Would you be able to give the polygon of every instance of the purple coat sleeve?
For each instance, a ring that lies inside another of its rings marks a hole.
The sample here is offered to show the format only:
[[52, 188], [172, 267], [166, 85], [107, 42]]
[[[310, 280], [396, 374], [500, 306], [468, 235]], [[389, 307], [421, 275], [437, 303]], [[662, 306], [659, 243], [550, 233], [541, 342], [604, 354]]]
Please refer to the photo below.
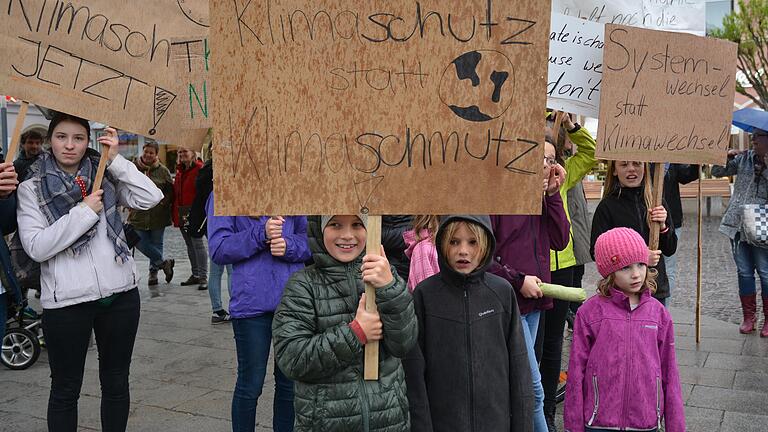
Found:
[[212, 261], [220, 265], [234, 264], [247, 259], [267, 249], [265, 226], [259, 219], [248, 219], [251, 223], [246, 230], [238, 230], [236, 226], [237, 217], [225, 216], [214, 216], [213, 203], [213, 193], [211, 193], [206, 204], [206, 210], [208, 217], [208, 233], [209, 253]]
[[568, 376], [564, 412], [564, 428], [566, 432], [583, 432], [585, 428], [583, 390], [587, 364], [591, 348], [594, 341], [590, 334], [590, 330], [583, 320], [583, 315], [577, 313], [574, 323], [574, 328], [568, 370]]
[[307, 218], [304, 216], [292, 216], [293, 222], [293, 232], [289, 234], [283, 232], [283, 237], [286, 242], [286, 252], [284, 256], [276, 258], [292, 263], [302, 263], [308, 260], [311, 255], [308, 244], [307, 233]]
[[547, 215], [547, 231], [549, 235], [550, 243], [550, 249], [557, 251], [563, 251], [567, 246], [570, 239], [570, 224], [566, 215], [562, 199], [559, 192], [550, 196], [548, 195], [544, 198]]
[[661, 367], [663, 376], [662, 381], [664, 396], [664, 415], [665, 431], [670, 432], [682, 432], [686, 431], [684, 404], [683, 402], [680, 378], [676, 359], [674, 337], [674, 329], [671, 317], [665, 309], [665, 320], [664, 331], [659, 342], [659, 350]]

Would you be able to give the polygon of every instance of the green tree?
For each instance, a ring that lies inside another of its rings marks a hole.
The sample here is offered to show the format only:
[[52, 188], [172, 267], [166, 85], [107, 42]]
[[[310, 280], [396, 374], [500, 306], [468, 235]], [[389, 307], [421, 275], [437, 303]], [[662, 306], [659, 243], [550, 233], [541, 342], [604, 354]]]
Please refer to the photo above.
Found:
[[751, 0], [747, 2], [739, 0], [739, 10], [732, 12], [724, 17], [722, 28], [713, 30], [710, 35], [717, 38], [729, 40], [738, 43], [738, 67], [745, 75], [747, 80], [755, 91], [756, 95], [749, 94], [741, 83], [736, 82], [736, 90], [751, 99], [763, 109], [768, 111], [768, 0]]

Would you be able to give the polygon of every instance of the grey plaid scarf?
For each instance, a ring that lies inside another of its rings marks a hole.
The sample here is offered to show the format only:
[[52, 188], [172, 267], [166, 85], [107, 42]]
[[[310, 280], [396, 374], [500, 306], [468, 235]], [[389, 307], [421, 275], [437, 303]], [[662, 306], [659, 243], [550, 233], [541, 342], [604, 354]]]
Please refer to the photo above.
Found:
[[[77, 174], [73, 175], [64, 172], [59, 167], [50, 151], [43, 153], [38, 161], [32, 167], [33, 173], [31, 177], [36, 186], [38, 203], [49, 224], [53, 223], [66, 214], [83, 199], [81, 190], [75, 182], [75, 178], [79, 176], [85, 183], [87, 189], [90, 193], [101, 155], [96, 151], [89, 148], [81, 161]], [[127, 261], [130, 253], [123, 230], [123, 223], [117, 208], [116, 180], [107, 172], [102, 183], [104, 208], [107, 224], [107, 236], [114, 243], [115, 259], [122, 263]], [[99, 221], [72, 244], [67, 250], [75, 255], [79, 254], [96, 233]]]

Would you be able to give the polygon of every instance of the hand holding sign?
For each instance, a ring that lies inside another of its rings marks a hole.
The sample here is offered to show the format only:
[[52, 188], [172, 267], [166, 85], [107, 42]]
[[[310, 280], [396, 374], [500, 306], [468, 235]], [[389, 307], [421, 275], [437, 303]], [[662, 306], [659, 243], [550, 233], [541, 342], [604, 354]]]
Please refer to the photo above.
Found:
[[366, 295], [364, 292], [360, 299], [356, 313], [355, 319], [362, 329], [368, 341], [377, 341], [383, 339], [383, 326], [378, 312], [374, 310], [375, 311], [370, 312], [366, 310]]
[[267, 222], [265, 226], [265, 230], [268, 241], [282, 237], [282, 231], [284, 220], [283, 216], [275, 216], [270, 218]]
[[393, 279], [389, 262], [386, 257], [383, 246], [382, 246], [380, 250], [381, 255], [371, 254], [364, 255], [363, 264], [361, 268], [363, 281], [377, 288], [382, 288], [392, 283]]
[[4, 198], [10, 195], [14, 191], [16, 190], [18, 183], [18, 176], [13, 166], [12, 162], [4, 162], [0, 164], [0, 198]]
[[92, 191], [97, 191], [101, 189], [101, 187], [107, 162], [113, 160], [119, 152], [119, 143], [116, 130], [113, 128], [109, 127], [103, 130], [105, 132], [96, 139], [102, 146], [101, 156], [95, 179], [92, 187]]
[[99, 189], [84, 198], [83, 197], [83, 202], [89, 207], [97, 214], [101, 212], [104, 208], [102, 197], [103, 193], [103, 189]]
[[667, 218], [667, 213], [666, 209], [662, 206], [658, 206], [649, 210], [650, 216], [651, 221], [661, 224], [660, 230], [661, 228], [662, 232], [666, 227], [665, 223]]
[[116, 129], [108, 127], [98, 134], [97, 142], [103, 146], [102, 156], [106, 151], [106, 155], [109, 161], [113, 160], [119, 153], [119, 141]]

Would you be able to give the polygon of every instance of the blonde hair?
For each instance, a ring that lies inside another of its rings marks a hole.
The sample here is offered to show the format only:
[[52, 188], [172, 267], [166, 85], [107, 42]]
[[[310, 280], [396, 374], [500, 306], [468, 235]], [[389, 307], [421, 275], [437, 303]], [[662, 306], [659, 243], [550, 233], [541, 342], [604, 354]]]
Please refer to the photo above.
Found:
[[442, 236], [442, 241], [440, 247], [444, 256], [448, 256], [448, 250], [450, 245], [450, 241], [455, 235], [457, 231], [461, 226], [465, 226], [475, 237], [477, 239], [478, 247], [478, 255], [482, 258], [478, 261], [482, 264], [487, 260], [489, 254], [492, 253], [489, 249], [489, 242], [488, 235], [483, 227], [476, 223], [464, 220], [457, 220], [447, 224], [444, 229], [444, 233]]
[[[614, 174], [616, 161], [608, 161], [606, 173], [606, 179], [604, 187], [603, 198], [613, 195], [620, 196], [622, 187], [616, 175]], [[644, 170], [642, 184], [644, 201], [647, 210], [653, 209], [653, 200], [650, 175], [650, 164], [646, 162], [643, 162]], [[646, 213], [646, 222], [649, 228], [652, 226], [652, 222], [650, 218], [650, 213]]]
[[439, 226], [439, 216], [435, 215], [416, 215], [412, 222], [412, 226], [415, 233], [417, 241], [425, 240], [421, 237], [420, 232], [425, 229], [430, 232], [430, 240], [435, 243], [436, 236]]
[[[657, 283], [658, 271], [654, 268], [648, 267], [647, 269], [646, 276], [641, 292], [647, 289], [653, 294], [657, 291]], [[615, 278], [614, 274], [610, 274], [609, 276], [600, 280], [597, 285], [597, 292], [600, 296], [607, 297], [611, 296], [610, 290], [613, 286], [614, 288]]]

